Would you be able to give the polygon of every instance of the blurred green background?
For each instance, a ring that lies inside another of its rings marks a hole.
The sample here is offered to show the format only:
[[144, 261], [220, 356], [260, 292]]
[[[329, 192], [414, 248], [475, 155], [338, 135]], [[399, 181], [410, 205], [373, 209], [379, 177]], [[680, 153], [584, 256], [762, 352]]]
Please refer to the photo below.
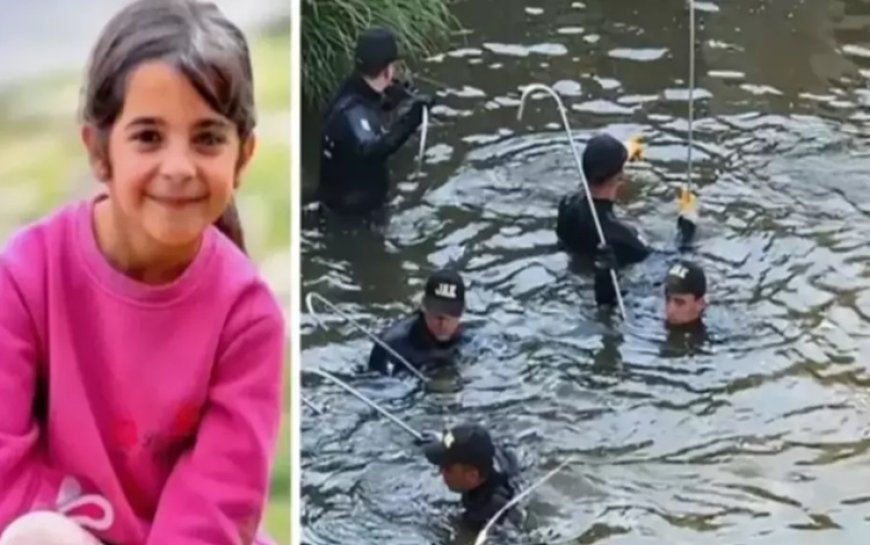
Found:
[[[12, 82], [0, 90], [0, 241], [5, 241], [16, 228], [43, 215], [64, 202], [89, 195], [99, 189], [96, 182], [91, 179], [78, 135], [77, 113], [81, 70]], [[238, 195], [238, 203], [250, 253], [281, 300], [289, 321], [290, 252], [289, 243], [290, 207], [289, 188], [290, 122], [289, 109], [290, 77], [289, 68], [290, 52], [289, 23], [270, 25], [277, 30], [265, 30], [249, 35], [254, 62], [259, 116], [257, 153]], [[289, 495], [290, 462], [289, 449], [289, 386], [285, 395], [285, 411], [279, 451], [273, 475], [266, 525], [271, 536], [282, 545], [288, 545], [290, 528]]]

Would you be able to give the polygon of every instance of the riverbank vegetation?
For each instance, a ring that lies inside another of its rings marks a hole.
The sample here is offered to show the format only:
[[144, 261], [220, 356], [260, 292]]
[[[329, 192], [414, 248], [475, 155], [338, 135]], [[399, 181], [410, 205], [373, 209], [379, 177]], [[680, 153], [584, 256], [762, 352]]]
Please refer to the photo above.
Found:
[[303, 0], [301, 9], [302, 47], [302, 99], [307, 107], [318, 107], [328, 98], [352, 67], [351, 62], [357, 35], [366, 28], [373, 26], [386, 26], [392, 28], [400, 39], [400, 49], [405, 59], [429, 54], [438, 46], [456, 24], [450, 13], [447, 0]]

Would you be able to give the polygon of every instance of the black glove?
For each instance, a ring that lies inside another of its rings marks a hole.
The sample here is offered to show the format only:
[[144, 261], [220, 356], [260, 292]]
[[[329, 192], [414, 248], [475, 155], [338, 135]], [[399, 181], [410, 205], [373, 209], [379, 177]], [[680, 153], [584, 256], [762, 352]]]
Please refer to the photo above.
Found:
[[421, 432], [422, 437], [413, 439], [416, 446], [423, 447], [429, 444], [441, 442], [441, 436], [434, 432]]
[[613, 249], [609, 245], [603, 244], [599, 244], [596, 249], [594, 257], [594, 265], [597, 272], [608, 272], [617, 268], [617, 260]]
[[398, 103], [407, 98], [412, 97], [417, 94], [417, 90], [410, 80], [400, 80], [394, 78], [389, 86], [383, 91], [388, 100]]
[[695, 222], [688, 218], [682, 215], [677, 218], [677, 227], [679, 235], [679, 244], [680, 248], [686, 248], [690, 247], [697, 229]]
[[384, 111], [391, 111], [398, 107], [404, 100], [411, 98], [417, 93], [416, 89], [410, 81], [405, 81], [393, 79], [391, 84], [383, 90], [384, 97], [382, 106]]
[[594, 258], [595, 275], [594, 278], [594, 289], [596, 304], [600, 306], [616, 304], [617, 299], [610, 272], [617, 268], [617, 261], [613, 248], [605, 244], [599, 244], [596, 250]]
[[409, 111], [409, 115], [415, 126], [419, 126], [422, 122], [423, 116], [423, 108], [430, 110], [435, 103], [435, 101], [433, 97], [426, 95], [416, 95], [413, 99], [412, 105]]

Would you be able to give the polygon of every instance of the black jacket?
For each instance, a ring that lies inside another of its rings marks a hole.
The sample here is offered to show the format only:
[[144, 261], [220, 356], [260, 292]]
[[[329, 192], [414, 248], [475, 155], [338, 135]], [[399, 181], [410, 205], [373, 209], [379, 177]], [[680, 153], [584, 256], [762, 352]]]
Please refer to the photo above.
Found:
[[[413, 314], [398, 321], [381, 333], [380, 338], [389, 346], [416, 368], [450, 365], [454, 362], [460, 347], [467, 339], [463, 326], [460, 325], [452, 339], [446, 342], [440, 342], [431, 334], [425, 324], [422, 312], [418, 310]], [[370, 370], [375, 370], [385, 374], [391, 374], [390, 365], [393, 373], [407, 371], [404, 365], [398, 361], [379, 345], [375, 344], [370, 355], [368, 366]]]
[[[557, 237], [565, 249], [575, 254], [592, 258], [600, 241], [586, 196], [582, 191], [565, 197], [559, 203], [556, 229]], [[607, 244], [613, 249], [618, 265], [622, 266], [642, 261], [648, 257], [652, 250], [638, 233], [638, 231], [617, 219], [613, 209], [613, 201], [594, 199], [595, 207]]]
[[355, 213], [364, 213], [378, 208], [385, 204], [390, 185], [387, 161], [414, 132], [422, 120], [422, 108], [412, 106], [389, 127], [385, 126], [384, 115], [388, 108], [384, 96], [370, 87], [360, 75], [353, 75], [344, 82], [336, 96], [329, 105], [324, 116], [321, 141], [320, 172], [318, 199], [329, 208], [340, 212]]
[[[485, 482], [477, 488], [469, 492], [463, 493], [461, 500], [464, 511], [462, 517], [463, 525], [471, 530], [480, 531], [494, 515], [520, 491], [519, 470], [519, 465], [513, 453], [500, 446], [496, 446], [496, 466]], [[518, 510], [511, 508], [497, 522], [502, 523], [506, 518], [518, 524], [521, 515]]]
[[[585, 193], [580, 192], [564, 197], [559, 204], [556, 231], [560, 242], [565, 249], [576, 255], [594, 258], [600, 241]], [[636, 263], [645, 260], [653, 251], [642, 238], [637, 230], [622, 222], [617, 218], [613, 210], [613, 200], [592, 199], [608, 246], [612, 249], [618, 267]], [[605, 270], [596, 270], [594, 287], [596, 304], [601, 305], [613, 305], [616, 301], [616, 294], [609, 271]]]

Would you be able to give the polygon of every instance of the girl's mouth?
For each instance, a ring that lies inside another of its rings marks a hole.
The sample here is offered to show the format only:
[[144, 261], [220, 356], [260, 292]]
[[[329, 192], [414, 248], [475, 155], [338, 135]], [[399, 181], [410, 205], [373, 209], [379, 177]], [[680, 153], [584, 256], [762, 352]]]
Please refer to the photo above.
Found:
[[156, 196], [152, 195], [147, 195], [147, 198], [170, 208], [182, 208], [201, 203], [207, 200], [208, 196], [186, 197]]

